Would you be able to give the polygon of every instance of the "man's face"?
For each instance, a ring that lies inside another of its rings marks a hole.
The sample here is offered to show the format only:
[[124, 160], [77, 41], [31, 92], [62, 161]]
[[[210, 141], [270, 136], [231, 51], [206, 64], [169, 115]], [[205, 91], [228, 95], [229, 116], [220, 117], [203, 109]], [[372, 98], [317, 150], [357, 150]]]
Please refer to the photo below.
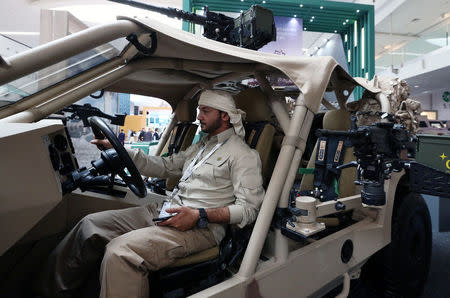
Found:
[[207, 106], [201, 105], [199, 105], [199, 113], [197, 118], [200, 122], [201, 128], [202, 131], [206, 133], [213, 133], [222, 126], [222, 121], [221, 112], [218, 110]]

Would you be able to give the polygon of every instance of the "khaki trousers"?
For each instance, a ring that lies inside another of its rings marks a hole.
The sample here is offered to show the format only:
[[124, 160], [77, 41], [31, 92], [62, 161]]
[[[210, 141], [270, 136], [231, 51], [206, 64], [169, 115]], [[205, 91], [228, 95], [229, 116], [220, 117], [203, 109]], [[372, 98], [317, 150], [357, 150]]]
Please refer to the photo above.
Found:
[[52, 253], [41, 276], [43, 280], [41, 284], [46, 295], [52, 297], [59, 297], [81, 286], [89, 274], [101, 262], [100, 276], [101, 290], [100, 297], [149, 297], [148, 271], [154, 271], [174, 263], [177, 259], [212, 247], [217, 245], [212, 232], [208, 229], [195, 228], [188, 231], [182, 232], [170, 227], [160, 227], [155, 225], [151, 219], [158, 216], [156, 204], [143, 207], [137, 207], [118, 210], [112, 210], [91, 214], [83, 218], [61, 242]]

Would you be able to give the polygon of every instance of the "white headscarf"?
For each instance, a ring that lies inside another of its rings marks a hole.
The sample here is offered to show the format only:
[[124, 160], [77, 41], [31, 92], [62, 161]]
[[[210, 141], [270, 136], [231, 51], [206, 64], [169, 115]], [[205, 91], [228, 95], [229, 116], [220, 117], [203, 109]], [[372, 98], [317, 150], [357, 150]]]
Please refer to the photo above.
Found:
[[204, 90], [200, 96], [198, 104], [208, 106], [227, 113], [230, 118], [230, 122], [233, 126], [235, 133], [243, 139], [245, 135], [245, 130], [242, 123], [245, 119], [246, 113], [241, 110], [236, 108], [235, 102], [231, 94], [227, 92], [218, 90]]

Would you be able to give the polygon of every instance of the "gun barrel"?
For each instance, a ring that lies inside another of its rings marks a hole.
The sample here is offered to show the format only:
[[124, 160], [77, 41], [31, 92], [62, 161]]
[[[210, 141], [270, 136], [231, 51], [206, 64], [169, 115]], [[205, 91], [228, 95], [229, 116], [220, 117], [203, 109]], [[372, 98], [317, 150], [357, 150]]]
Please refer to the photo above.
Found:
[[185, 11], [173, 8], [168, 8], [160, 7], [148, 4], [130, 0], [109, 0], [109, 1], [127, 5], [134, 7], [143, 9], [160, 13], [173, 18], [179, 18], [191, 22], [202, 25], [206, 25], [206, 17]]
[[355, 133], [357, 132], [349, 131], [339, 131], [323, 129], [320, 129], [316, 130], [316, 136], [320, 137], [325, 136], [342, 136], [346, 137], [349, 136], [349, 137], [358, 135]]

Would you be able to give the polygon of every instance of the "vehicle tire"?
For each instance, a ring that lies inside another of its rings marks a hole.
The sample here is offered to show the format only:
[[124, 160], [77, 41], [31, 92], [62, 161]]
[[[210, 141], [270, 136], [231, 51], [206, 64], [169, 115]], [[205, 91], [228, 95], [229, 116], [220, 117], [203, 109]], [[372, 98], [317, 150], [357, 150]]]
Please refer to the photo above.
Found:
[[412, 193], [406, 193], [401, 199], [400, 203], [395, 206], [393, 214], [392, 224], [391, 243], [371, 257], [368, 261], [362, 268], [360, 279], [356, 283], [354, 290], [351, 294], [351, 297], [419, 297], [422, 295], [428, 275], [430, 263], [432, 242], [431, 220], [427, 206], [423, 198], [419, 195]]

